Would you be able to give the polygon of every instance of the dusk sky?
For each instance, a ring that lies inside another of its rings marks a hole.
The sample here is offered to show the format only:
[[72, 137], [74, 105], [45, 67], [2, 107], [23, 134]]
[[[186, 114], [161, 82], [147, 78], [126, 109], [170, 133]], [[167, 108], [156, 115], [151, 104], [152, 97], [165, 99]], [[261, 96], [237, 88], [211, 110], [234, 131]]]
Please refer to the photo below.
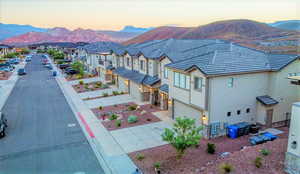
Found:
[[264, 22], [272, 22], [282, 20], [300, 19], [299, 0], [0, 0], [0, 22], [12, 24], [28, 24], [39, 27], [65, 27], [71, 29], [82, 28], [114, 30], [118, 30], [122, 28], [126, 25], [133, 25], [139, 27], [153, 27], [165, 25], [186, 26], [197, 26], [220, 20], [235, 19], [249, 19]]

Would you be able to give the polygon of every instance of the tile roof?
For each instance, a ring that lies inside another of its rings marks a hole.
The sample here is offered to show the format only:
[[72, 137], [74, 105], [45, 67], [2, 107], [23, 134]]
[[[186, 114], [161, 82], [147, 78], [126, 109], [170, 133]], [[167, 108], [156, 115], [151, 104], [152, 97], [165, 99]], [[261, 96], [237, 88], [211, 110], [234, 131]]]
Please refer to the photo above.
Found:
[[264, 53], [260, 51], [256, 51], [252, 49], [240, 46], [235, 44], [231, 44], [227, 43], [229, 45], [228, 50], [217, 50], [205, 53], [199, 52], [199, 55], [188, 57], [179, 61], [165, 65], [168, 67], [185, 71], [193, 68], [197, 68], [202, 72], [207, 75], [219, 75], [237, 73], [242, 73], [264, 71], [278, 71], [290, 63], [298, 58], [296, 55], [288, 55], [270, 54]]
[[146, 75], [146, 76], [143, 81], [143, 84], [150, 86], [151, 86], [159, 82], [160, 82], [160, 78], [156, 75], [157, 76], [152, 76]]
[[160, 86], [159, 90], [164, 92], [167, 93], [169, 92], [169, 85], [168, 84], [164, 84]]
[[159, 76], [151, 76], [140, 73], [136, 71], [125, 69], [127, 68], [120, 67], [118, 68], [116, 68], [113, 72], [127, 79], [134, 81], [135, 83], [142, 84], [146, 85], [151, 86], [161, 81], [160, 80], [158, 77]]
[[258, 101], [264, 105], [268, 105], [267, 106], [278, 104], [279, 102], [267, 95], [263, 95], [265, 96], [260, 96], [256, 97], [257, 101]]

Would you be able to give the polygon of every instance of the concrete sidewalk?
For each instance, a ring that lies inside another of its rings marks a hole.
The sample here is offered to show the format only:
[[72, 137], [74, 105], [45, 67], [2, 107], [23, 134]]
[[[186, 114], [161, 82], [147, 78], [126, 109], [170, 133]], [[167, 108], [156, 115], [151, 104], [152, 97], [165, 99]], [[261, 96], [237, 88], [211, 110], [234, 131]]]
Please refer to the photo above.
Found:
[[[60, 74], [56, 78], [56, 79], [61, 89], [67, 100], [83, 130], [100, 163], [106, 173], [111, 174], [132, 174], [137, 167], [118, 143], [110, 133], [101, 123], [94, 115], [90, 109], [88, 108], [65, 78]], [[53, 70], [57, 70], [56, 66]], [[82, 117], [80, 119], [79, 113]]]
[[117, 104], [121, 104], [130, 102], [134, 102], [134, 100], [129, 94], [125, 94], [123, 95], [113, 96], [101, 98], [92, 100], [88, 100], [84, 101], [84, 102], [88, 108], [93, 109], [91, 108], [96, 108], [100, 106], [108, 106]]
[[5, 104], [6, 101], [10, 94], [16, 83], [19, 78], [18, 73], [17, 75], [17, 70], [20, 68], [24, 68], [26, 64], [27, 63], [23, 62], [19, 64], [18, 64], [15, 69], [13, 73], [8, 80], [0, 80], [0, 112], [1, 110]]

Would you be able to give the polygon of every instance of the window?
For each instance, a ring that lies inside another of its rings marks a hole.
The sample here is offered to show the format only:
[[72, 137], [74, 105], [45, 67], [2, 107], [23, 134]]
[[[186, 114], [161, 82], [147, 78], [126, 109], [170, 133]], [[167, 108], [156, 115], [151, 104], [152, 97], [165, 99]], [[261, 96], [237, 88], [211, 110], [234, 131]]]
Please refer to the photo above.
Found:
[[179, 86], [179, 73], [175, 72], [174, 73], [174, 86], [180, 87]]
[[164, 68], [164, 78], [167, 79], [168, 77], [168, 70], [165, 66]]
[[194, 77], [194, 89], [200, 91], [202, 91], [203, 82], [203, 78], [199, 77]]
[[140, 69], [143, 70], [144, 70], [144, 61], [142, 59], [140, 62]]
[[126, 61], [128, 67], [129, 65], [130, 67], [130, 60], [131, 59], [127, 58], [127, 63]]
[[250, 108], [247, 108], [246, 111], [246, 113], [250, 113]]
[[240, 115], [241, 114], [241, 110], [237, 110], [237, 115]]
[[177, 87], [186, 89], [190, 89], [190, 76], [180, 73], [176, 72], [174, 72], [174, 86]]
[[230, 117], [231, 116], [231, 112], [227, 112], [227, 117]]
[[228, 87], [232, 88], [234, 83], [234, 79], [233, 78], [229, 78], [228, 83]]

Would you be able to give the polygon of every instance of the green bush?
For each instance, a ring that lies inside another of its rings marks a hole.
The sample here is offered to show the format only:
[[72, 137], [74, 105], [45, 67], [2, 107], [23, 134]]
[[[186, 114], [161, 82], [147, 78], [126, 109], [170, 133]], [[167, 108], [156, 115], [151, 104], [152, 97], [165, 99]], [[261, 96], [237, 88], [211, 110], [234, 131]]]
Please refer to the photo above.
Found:
[[128, 105], [128, 110], [131, 111], [133, 111], [137, 109], [137, 105], [130, 105], [129, 107]]
[[154, 168], [159, 169], [161, 168], [161, 163], [159, 162], [155, 162], [153, 165]]
[[111, 92], [114, 94], [112, 95], [119, 95], [119, 93], [120, 92], [116, 91]]
[[118, 115], [114, 114], [112, 114], [109, 118], [109, 120], [116, 120], [118, 117]]
[[121, 125], [121, 120], [116, 120], [115, 124], [117, 126], [115, 127], [120, 127]]
[[137, 160], [141, 161], [146, 158], [145, 157], [143, 154], [139, 153], [136, 155], [136, 158]]
[[254, 164], [257, 168], [261, 168], [263, 164], [263, 158], [261, 157], [256, 157], [255, 161], [254, 159]]
[[83, 85], [84, 83], [83, 79], [82, 81], [81, 79], [79, 82], [80, 85]]
[[215, 144], [207, 143], [207, 153], [212, 154], [216, 153], [215, 152], [215, 147], [216, 149]]
[[96, 82], [96, 85], [100, 87], [102, 86], [102, 82]]
[[138, 117], [133, 115], [132, 115], [130, 116], [129, 116], [127, 120], [129, 124], [130, 123], [136, 123], [138, 121]]
[[263, 156], [267, 156], [271, 153], [270, 150], [266, 149], [261, 149], [260, 152]]
[[103, 93], [103, 97], [108, 97], [108, 93]]
[[232, 172], [233, 172], [234, 169], [232, 165], [228, 163], [223, 163], [219, 166], [220, 172], [220, 173], [224, 174], [228, 174]]
[[125, 93], [122, 91], [121, 90], [120, 95], [123, 95]]
[[103, 106], [99, 106], [98, 109], [101, 110], [103, 109]]

